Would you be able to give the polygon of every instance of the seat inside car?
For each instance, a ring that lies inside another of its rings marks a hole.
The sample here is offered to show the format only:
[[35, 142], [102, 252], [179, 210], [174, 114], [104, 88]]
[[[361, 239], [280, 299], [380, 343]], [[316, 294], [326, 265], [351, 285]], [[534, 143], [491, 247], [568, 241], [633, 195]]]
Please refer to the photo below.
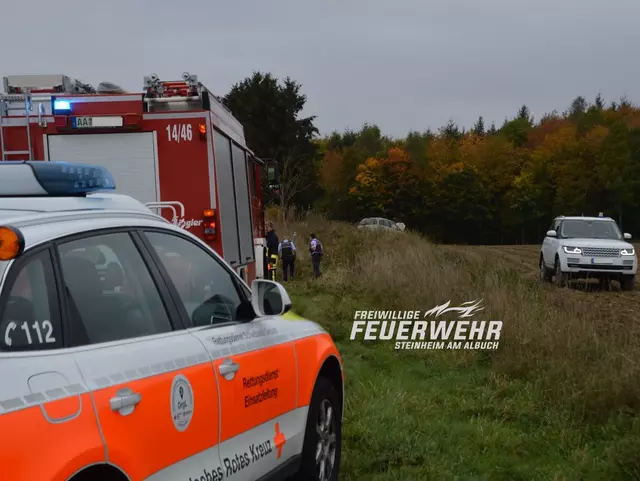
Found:
[[86, 331], [88, 341], [92, 343], [112, 341], [125, 337], [128, 331], [126, 311], [123, 305], [117, 298], [106, 295], [104, 291], [106, 287], [93, 263], [86, 259], [76, 256], [69, 256], [63, 259], [63, 273], [72, 305], [72, 309], [79, 318]]

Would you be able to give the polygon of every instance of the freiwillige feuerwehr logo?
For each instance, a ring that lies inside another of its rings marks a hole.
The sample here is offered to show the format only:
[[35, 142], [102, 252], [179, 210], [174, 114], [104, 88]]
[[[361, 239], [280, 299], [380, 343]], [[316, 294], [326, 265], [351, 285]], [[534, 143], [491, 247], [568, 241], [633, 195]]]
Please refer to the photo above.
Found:
[[[494, 350], [498, 348], [503, 321], [467, 320], [483, 309], [482, 300], [465, 302], [458, 306], [451, 306], [451, 300], [426, 311], [355, 311], [350, 339], [355, 340], [361, 333], [363, 341], [395, 341], [395, 349], [469, 349]], [[426, 318], [441, 318], [430, 320]]]

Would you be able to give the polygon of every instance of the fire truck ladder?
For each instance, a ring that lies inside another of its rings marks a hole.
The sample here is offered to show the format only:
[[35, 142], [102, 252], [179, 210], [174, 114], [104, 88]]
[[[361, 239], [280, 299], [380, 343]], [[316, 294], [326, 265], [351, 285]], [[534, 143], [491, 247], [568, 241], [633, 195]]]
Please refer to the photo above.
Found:
[[[30, 113], [32, 109], [32, 99], [31, 94], [28, 90], [26, 93], [18, 95], [4, 94], [0, 94], [0, 151], [2, 156], [0, 160], [6, 161], [8, 156], [21, 155], [28, 155], [29, 160], [33, 160], [33, 151], [31, 139], [30, 118]], [[5, 150], [5, 134], [4, 129], [9, 126], [9, 112], [16, 110], [22, 111], [25, 110], [25, 118], [26, 124], [25, 126], [27, 133], [28, 150], [18, 151]], [[17, 107], [12, 106], [13, 102], [22, 101], [24, 101], [24, 105]]]

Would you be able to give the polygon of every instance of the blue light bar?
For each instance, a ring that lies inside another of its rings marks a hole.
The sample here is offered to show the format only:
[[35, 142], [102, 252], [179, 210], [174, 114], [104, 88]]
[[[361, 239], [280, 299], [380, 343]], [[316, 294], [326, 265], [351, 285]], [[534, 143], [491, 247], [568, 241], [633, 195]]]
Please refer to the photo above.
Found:
[[50, 195], [71, 195], [86, 194], [91, 192], [116, 189], [114, 178], [108, 170], [104, 167], [85, 164], [51, 161], [26, 161], [24, 163], [30, 166], [36, 179], [45, 191]]
[[53, 110], [56, 111], [71, 111], [71, 105], [69, 101], [65, 100], [54, 100]]

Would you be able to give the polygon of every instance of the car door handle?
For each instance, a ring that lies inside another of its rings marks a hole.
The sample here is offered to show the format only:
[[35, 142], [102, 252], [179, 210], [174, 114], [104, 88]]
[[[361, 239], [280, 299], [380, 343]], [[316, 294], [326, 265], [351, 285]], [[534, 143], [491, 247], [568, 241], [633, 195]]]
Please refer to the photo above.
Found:
[[141, 400], [141, 394], [134, 392], [130, 388], [125, 388], [119, 390], [114, 397], [110, 398], [110, 407], [112, 411], [116, 411], [123, 415], [127, 415], [133, 412], [134, 408]]
[[231, 359], [227, 358], [223, 362], [218, 368], [220, 374], [228, 380], [232, 380], [235, 374], [239, 369], [240, 365], [232, 361]]

